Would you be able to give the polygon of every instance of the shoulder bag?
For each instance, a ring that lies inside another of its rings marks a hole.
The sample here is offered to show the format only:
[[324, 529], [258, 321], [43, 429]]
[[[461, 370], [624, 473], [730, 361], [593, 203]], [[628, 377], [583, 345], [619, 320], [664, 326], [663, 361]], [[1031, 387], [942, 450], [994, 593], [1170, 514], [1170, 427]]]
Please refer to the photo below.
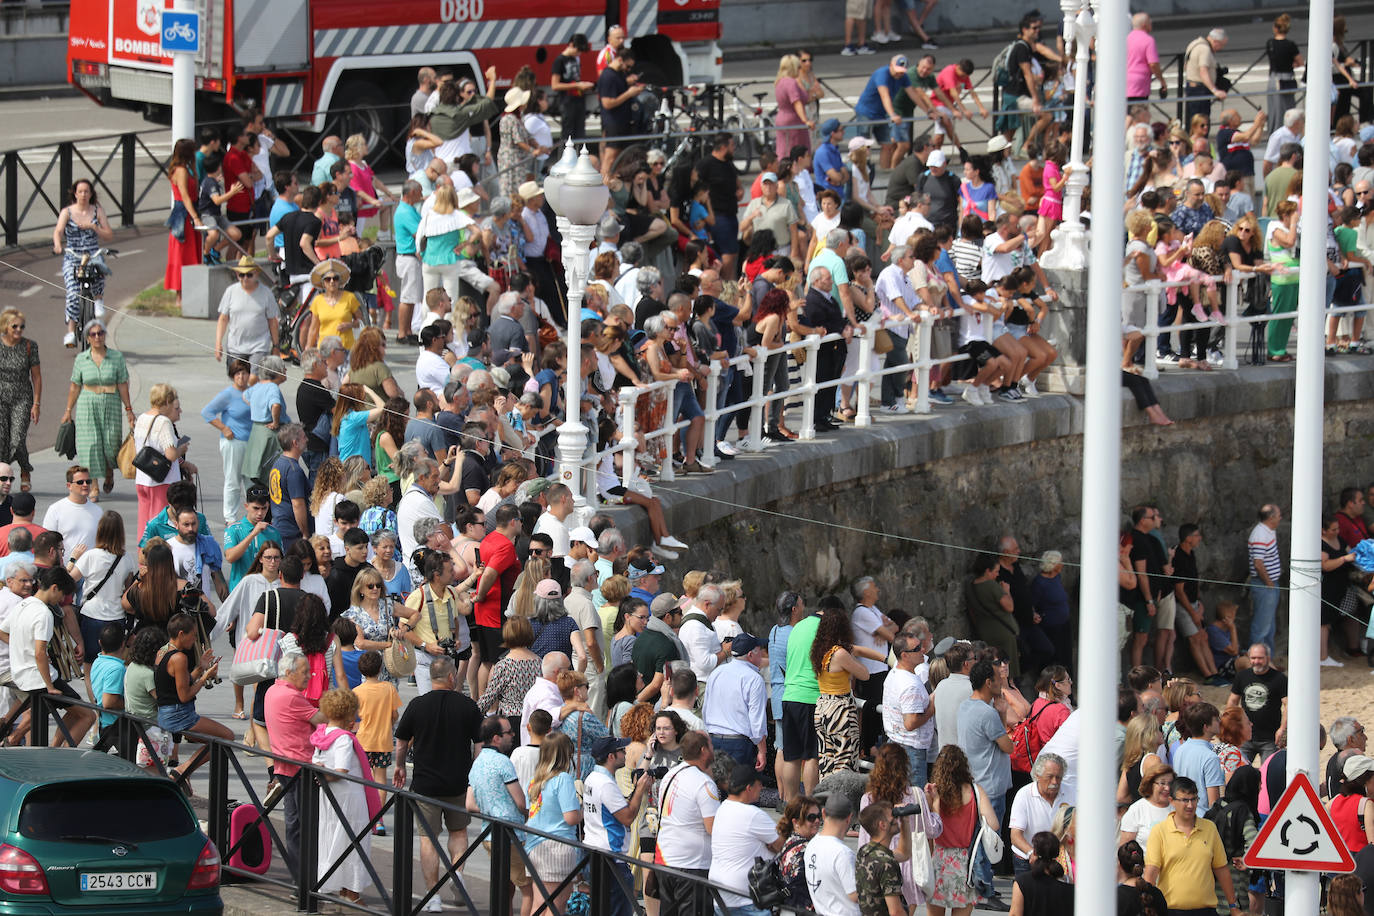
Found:
[[243, 638], [236, 647], [230, 670], [230, 681], [238, 685], [256, 684], [276, 679], [281, 652], [280, 640], [283, 634], [279, 627], [280, 600], [276, 588], [266, 592], [268, 598], [265, 616], [267, 626], [256, 640]]
[[417, 657], [413, 648], [399, 636], [391, 640], [391, 644], [383, 653], [383, 663], [386, 669], [394, 678], [401, 679], [408, 677], [414, 673], [417, 665]]
[[[160, 417], [154, 417], [142, 439], [144, 444], [138, 448], [132, 461], [134, 468], [142, 472], [155, 481], [161, 482], [167, 477], [173, 463], [167, 458], [164, 452], [147, 443], [148, 439], [152, 437], [153, 428]], [[176, 430], [173, 425], [173, 432], [175, 437]], [[137, 444], [137, 435], [135, 439]]]
[[83, 604], [91, 601], [101, 590], [109, 580], [120, 565], [125, 555], [123, 552], [115, 556], [105, 575], [95, 587], [84, 596]]
[[117, 452], [116, 459], [116, 464], [121, 473], [126, 480], [135, 479], [136, 471], [133, 461], [136, 453], [133, 434], [131, 430], [123, 440]]
[[933, 860], [930, 847], [930, 839], [926, 832], [926, 801], [922, 786], [912, 786], [911, 790], [915, 799], [915, 806], [919, 809], [914, 816], [914, 825], [912, 833], [911, 861], [913, 879], [917, 887], [926, 899], [931, 898], [935, 884], [935, 878]]

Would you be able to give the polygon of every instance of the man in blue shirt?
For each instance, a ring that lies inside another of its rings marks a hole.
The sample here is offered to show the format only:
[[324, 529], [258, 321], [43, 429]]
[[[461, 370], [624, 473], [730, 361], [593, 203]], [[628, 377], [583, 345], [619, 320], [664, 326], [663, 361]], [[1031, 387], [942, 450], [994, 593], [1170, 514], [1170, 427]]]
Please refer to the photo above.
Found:
[[1178, 776], [1192, 779], [1198, 787], [1197, 813], [1199, 817], [1205, 816], [1208, 809], [1218, 801], [1225, 785], [1225, 777], [1218, 756], [1210, 743], [1220, 731], [1219, 711], [1211, 703], [1201, 702], [1186, 709], [1180, 714], [1192, 737], [1180, 743], [1173, 753], [1172, 765]]
[[331, 135], [324, 138], [321, 144], [323, 154], [314, 163], [312, 169], [311, 184], [317, 186], [331, 181], [330, 168], [334, 163], [342, 161], [343, 145], [341, 138], [335, 135]]
[[888, 65], [878, 69], [871, 75], [855, 105], [855, 120], [882, 122], [858, 127], [858, 132], [877, 141], [881, 145], [880, 164], [883, 169], [888, 168], [895, 145], [892, 141], [890, 123], [900, 126], [903, 119], [895, 108], [897, 96], [905, 92], [913, 103], [919, 103], [919, 96], [907, 77], [908, 63], [906, 55], [893, 55]]
[[416, 236], [421, 217], [418, 207], [424, 196], [423, 190], [419, 183], [409, 179], [402, 186], [401, 202], [397, 206], [394, 214], [393, 223], [396, 248], [396, 270], [399, 283], [397, 325], [398, 343], [419, 345], [412, 324], [412, 318], [416, 305], [425, 297], [421, 263], [418, 254]]
[[284, 548], [288, 548], [311, 530], [307, 505], [309, 490], [306, 474], [301, 467], [300, 459], [305, 447], [306, 437], [304, 429], [298, 424], [285, 424], [278, 432], [278, 441], [282, 448], [282, 454], [273, 464], [268, 474], [267, 489], [271, 507], [272, 524], [281, 537]]
[[[631, 798], [626, 802], [613, 774], [626, 765], [625, 749], [630, 739], [607, 737], [598, 738], [591, 746], [591, 755], [596, 765], [586, 779], [583, 797], [585, 844], [592, 848], [626, 855], [629, 827], [637, 816], [646, 792], [653, 782], [652, 774], [640, 769]], [[614, 859], [609, 866], [620, 874], [620, 880], [611, 882], [611, 916], [631, 916], [635, 911], [626, 889], [634, 887], [628, 865]]]
[[847, 198], [850, 174], [848, 168], [844, 166], [838, 144], [843, 140], [844, 134], [843, 128], [838, 119], [829, 118], [820, 125], [820, 135], [826, 138], [816, 149], [813, 159], [813, 173], [814, 183], [818, 188], [830, 190], [840, 195], [842, 201]]
[[269, 504], [268, 491], [264, 486], [254, 485], [248, 489], [244, 502], [245, 517], [227, 527], [224, 536], [224, 557], [230, 564], [228, 586], [231, 592], [246, 575], [262, 546], [268, 543], [281, 544], [281, 537], [268, 520]]
[[629, 596], [638, 598], [650, 605], [659, 592], [660, 577], [666, 569], [649, 556], [630, 561], [626, 573], [633, 587]]
[[[296, 201], [299, 191], [298, 177], [294, 171], [280, 170], [274, 174], [273, 178], [276, 195], [269, 212], [268, 227], [275, 227], [286, 214], [300, 209]], [[279, 233], [272, 238], [273, 247], [279, 250], [284, 248], [285, 238], [283, 234]]]
[[[480, 750], [470, 769], [465, 803], [468, 810], [507, 821], [522, 822], [527, 819], [527, 801], [519, 782], [517, 773], [509, 755], [515, 745], [515, 733], [508, 720], [499, 716], [489, 716], [482, 722], [478, 735]], [[526, 895], [532, 880], [526, 875], [522, 860], [518, 854], [512, 854], [507, 893], [512, 897], [515, 887], [523, 888]]]

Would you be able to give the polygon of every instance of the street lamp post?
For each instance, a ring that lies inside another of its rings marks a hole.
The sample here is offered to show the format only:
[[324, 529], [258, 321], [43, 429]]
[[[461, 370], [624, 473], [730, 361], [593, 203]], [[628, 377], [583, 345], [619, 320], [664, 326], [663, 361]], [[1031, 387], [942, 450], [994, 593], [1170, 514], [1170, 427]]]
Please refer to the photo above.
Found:
[[557, 224], [563, 239], [562, 254], [568, 288], [567, 327], [567, 376], [565, 392], [565, 422], [558, 427], [558, 479], [572, 490], [578, 519], [585, 521], [588, 515], [587, 480], [595, 477], [583, 471], [588, 433], [581, 421], [581, 310], [588, 272], [588, 253], [598, 221], [606, 209], [610, 193], [586, 148], [571, 166], [572, 145], [569, 141], [562, 159], [551, 171], [545, 185], [546, 198], [557, 216]]
[[1080, 221], [1083, 194], [1089, 183], [1088, 169], [1084, 154], [1086, 127], [1086, 112], [1091, 45], [1097, 30], [1097, 25], [1087, 0], [1059, 0], [1064, 16], [1064, 40], [1076, 46], [1075, 85], [1072, 130], [1072, 145], [1069, 164], [1070, 172], [1063, 194], [1063, 220], [1052, 233], [1053, 244], [1041, 260], [1044, 267], [1067, 270], [1085, 270], [1088, 266], [1088, 234]]

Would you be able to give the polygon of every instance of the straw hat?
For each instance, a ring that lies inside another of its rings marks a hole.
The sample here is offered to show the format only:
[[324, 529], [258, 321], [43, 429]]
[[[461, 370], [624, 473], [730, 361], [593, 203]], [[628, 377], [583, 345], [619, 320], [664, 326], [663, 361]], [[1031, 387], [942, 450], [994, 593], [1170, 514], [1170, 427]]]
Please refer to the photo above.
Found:
[[543, 195], [544, 191], [535, 181], [530, 180], [521, 184], [518, 189], [518, 193], [521, 198], [528, 202], [535, 197]]
[[242, 255], [236, 265], [230, 268], [233, 272], [242, 275], [250, 274], [261, 271], [261, 269], [254, 259], [248, 255]]
[[527, 103], [530, 98], [531, 94], [528, 90], [518, 87], [513, 87], [506, 91], [504, 98], [505, 102], [504, 111], [508, 113], [521, 108]]
[[322, 261], [313, 268], [310, 275], [310, 282], [317, 288], [323, 288], [323, 277], [331, 273], [337, 274], [340, 279], [340, 286], [346, 285], [350, 278], [351, 272], [345, 263], [338, 259], [332, 258]]

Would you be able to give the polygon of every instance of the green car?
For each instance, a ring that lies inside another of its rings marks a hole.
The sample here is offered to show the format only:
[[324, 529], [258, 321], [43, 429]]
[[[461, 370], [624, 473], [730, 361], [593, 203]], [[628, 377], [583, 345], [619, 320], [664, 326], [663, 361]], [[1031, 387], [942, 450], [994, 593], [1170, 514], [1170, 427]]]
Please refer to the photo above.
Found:
[[148, 774], [123, 759], [100, 753], [67, 749], [0, 749], [0, 914], [88, 914], [223, 913], [219, 894], [220, 858], [214, 845], [201, 830], [188, 801], [169, 780]]

